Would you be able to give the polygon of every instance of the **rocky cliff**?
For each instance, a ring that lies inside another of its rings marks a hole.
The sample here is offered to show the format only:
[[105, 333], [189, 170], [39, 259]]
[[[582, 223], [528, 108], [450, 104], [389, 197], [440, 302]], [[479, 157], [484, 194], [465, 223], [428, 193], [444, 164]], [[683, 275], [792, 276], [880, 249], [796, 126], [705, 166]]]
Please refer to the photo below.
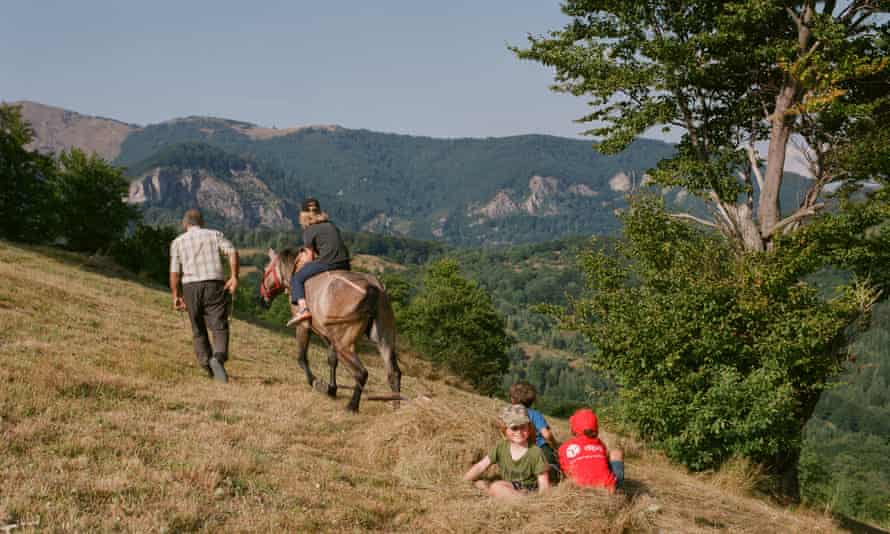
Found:
[[172, 209], [180, 209], [191, 206], [214, 213], [233, 225], [254, 227], [259, 226], [282, 229], [294, 229], [294, 209], [289, 203], [275, 196], [261, 179], [257, 177], [252, 168], [248, 166], [242, 170], [230, 170], [229, 175], [216, 175], [205, 169], [184, 169], [172, 167], [156, 167], [144, 173], [130, 184], [128, 202], [136, 205]]
[[499, 190], [492, 199], [483, 204], [471, 203], [467, 208], [468, 215], [477, 218], [477, 223], [487, 219], [492, 220], [499, 219], [516, 214], [524, 214], [537, 217], [554, 216], [559, 215], [563, 206], [575, 197], [587, 198], [596, 196], [600, 193], [584, 183], [577, 183], [569, 185], [559, 178], [551, 176], [544, 177], [535, 175], [529, 179], [527, 189], [518, 192], [510, 190]]

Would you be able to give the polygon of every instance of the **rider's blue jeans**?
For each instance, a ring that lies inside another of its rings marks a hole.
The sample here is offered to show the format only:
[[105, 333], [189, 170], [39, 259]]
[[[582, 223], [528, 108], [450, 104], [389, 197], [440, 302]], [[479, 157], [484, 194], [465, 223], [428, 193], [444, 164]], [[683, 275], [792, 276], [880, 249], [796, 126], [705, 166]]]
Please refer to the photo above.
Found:
[[290, 286], [292, 304], [296, 305], [299, 299], [305, 299], [305, 289], [304, 284], [307, 279], [319, 273], [331, 270], [350, 270], [350, 264], [348, 260], [347, 261], [334, 263], [310, 262], [306, 264], [292, 276]]

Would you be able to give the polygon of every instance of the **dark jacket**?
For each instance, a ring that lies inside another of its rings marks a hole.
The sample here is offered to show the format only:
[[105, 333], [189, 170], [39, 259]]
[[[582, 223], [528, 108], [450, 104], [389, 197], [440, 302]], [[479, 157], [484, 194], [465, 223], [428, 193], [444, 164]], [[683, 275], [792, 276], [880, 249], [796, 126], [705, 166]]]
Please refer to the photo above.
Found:
[[303, 232], [304, 245], [311, 248], [316, 251], [317, 255], [315, 262], [331, 264], [348, 261], [350, 258], [348, 249], [343, 241], [338, 228], [332, 222], [323, 222], [309, 225]]

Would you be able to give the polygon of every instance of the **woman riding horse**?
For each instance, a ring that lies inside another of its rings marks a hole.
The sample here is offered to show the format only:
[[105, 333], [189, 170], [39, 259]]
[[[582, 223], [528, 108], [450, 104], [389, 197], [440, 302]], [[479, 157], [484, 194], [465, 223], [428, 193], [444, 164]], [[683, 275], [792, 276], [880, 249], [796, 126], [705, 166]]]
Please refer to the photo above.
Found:
[[341, 236], [338, 228], [330, 222], [327, 213], [321, 211], [319, 202], [313, 198], [308, 198], [303, 202], [299, 219], [303, 232], [304, 247], [314, 254], [313, 260], [305, 264], [296, 272], [292, 275], [290, 284], [291, 296], [291, 303], [297, 307], [297, 315], [291, 318], [287, 323], [288, 328], [312, 317], [311, 313], [306, 303], [304, 283], [311, 277], [325, 271], [336, 270], [350, 270], [350, 261], [349, 252]]
[[[309, 385], [334, 397], [337, 391], [336, 370], [338, 362], [342, 362], [356, 381], [347, 409], [356, 412], [369, 374], [355, 351], [356, 342], [363, 334], [375, 343], [382, 359], [394, 400], [399, 398], [401, 373], [395, 348], [395, 319], [389, 298], [384, 287], [377, 278], [370, 274], [340, 270], [323, 272], [306, 281], [306, 293], [313, 306], [313, 320], [297, 323], [296, 334], [298, 349], [297, 362], [304, 372]], [[291, 249], [285, 249], [279, 252], [269, 249], [270, 260], [264, 271], [260, 286], [261, 302], [267, 309], [274, 298], [288, 288], [288, 275], [302, 267], [304, 253]], [[307, 356], [310, 336], [313, 332], [323, 338], [330, 347], [328, 359], [330, 371], [330, 382], [326, 384], [315, 376], [309, 368]]]

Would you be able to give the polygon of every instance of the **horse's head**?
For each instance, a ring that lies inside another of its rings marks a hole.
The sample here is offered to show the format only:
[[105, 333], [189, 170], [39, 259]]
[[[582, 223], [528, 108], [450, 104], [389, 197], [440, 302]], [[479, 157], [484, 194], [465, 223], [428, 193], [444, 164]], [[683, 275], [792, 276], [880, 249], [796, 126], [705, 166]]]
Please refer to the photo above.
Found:
[[269, 257], [269, 261], [264, 269], [263, 275], [260, 281], [259, 290], [259, 303], [264, 309], [268, 309], [275, 297], [279, 295], [289, 287], [290, 276], [299, 269], [307, 262], [313, 259], [312, 250], [304, 247], [295, 252], [291, 249], [284, 249], [280, 254], [270, 248], [267, 252]]
[[281, 258], [271, 247], [268, 251], [269, 261], [265, 267], [263, 273], [259, 286], [259, 293], [258, 300], [260, 305], [265, 309], [269, 308], [273, 299], [285, 290], [286, 286], [281, 263]]

